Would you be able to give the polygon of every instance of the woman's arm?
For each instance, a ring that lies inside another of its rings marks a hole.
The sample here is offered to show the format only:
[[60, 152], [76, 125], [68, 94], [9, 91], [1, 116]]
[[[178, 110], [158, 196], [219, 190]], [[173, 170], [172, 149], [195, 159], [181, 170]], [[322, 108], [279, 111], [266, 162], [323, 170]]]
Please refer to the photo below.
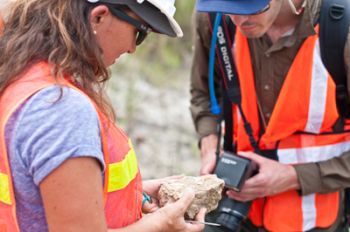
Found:
[[[60, 231], [91, 232], [107, 231], [107, 227], [104, 213], [101, 170], [99, 163], [93, 158], [73, 158], [66, 161], [44, 179], [40, 185], [40, 189], [44, 205], [48, 225], [50, 232]], [[153, 213], [147, 215], [137, 222], [127, 227], [109, 231], [132, 232], [155, 232], [159, 231], [176, 232], [198, 232], [204, 229], [204, 225], [186, 223], [184, 219], [184, 214], [194, 197], [193, 191], [184, 195], [181, 199], [174, 203], [169, 204]], [[197, 220], [203, 221], [205, 213], [203, 209], [197, 216]], [[115, 212], [117, 217], [119, 212]]]
[[106, 231], [107, 227], [104, 213], [103, 198], [103, 188], [101, 170], [100, 165], [96, 159], [92, 158], [73, 158], [67, 160], [43, 180], [39, 186], [45, 210], [48, 226], [50, 232], [73, 231], [79, 232], [80, 231], [84, 232], [92, 231], [96, 232], [101, 231]]

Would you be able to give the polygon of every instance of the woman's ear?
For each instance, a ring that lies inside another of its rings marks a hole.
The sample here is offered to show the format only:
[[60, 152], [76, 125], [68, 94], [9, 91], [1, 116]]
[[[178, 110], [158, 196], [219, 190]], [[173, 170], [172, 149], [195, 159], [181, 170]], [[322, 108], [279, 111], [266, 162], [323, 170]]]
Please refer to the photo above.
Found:
[[107, 6], [103, 5], [99, 5], [95, 7], [91, 10], [90, 17], [90, 22], [92, 27], [94, 31], [102, 24], [103, 24], [106, 19], [110, 14], [110, 12]]

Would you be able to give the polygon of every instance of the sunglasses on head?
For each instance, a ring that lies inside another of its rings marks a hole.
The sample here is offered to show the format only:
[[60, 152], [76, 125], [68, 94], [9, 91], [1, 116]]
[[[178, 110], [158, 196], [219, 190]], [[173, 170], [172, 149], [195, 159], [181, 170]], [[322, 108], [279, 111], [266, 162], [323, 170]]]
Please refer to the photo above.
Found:
[[136, 39], [136, 44], [137, 46], [141, 44], [146, 38], [147, 36], [152, 30], [149, 26], [146, 25], [142, 22], [130, 16], [124, 12], [124, 11], [114, 7], [109, 7], [110, 10], [112, 14], [121, 20], [122, 20], [134, 26], [138, 31], [138, 33]]

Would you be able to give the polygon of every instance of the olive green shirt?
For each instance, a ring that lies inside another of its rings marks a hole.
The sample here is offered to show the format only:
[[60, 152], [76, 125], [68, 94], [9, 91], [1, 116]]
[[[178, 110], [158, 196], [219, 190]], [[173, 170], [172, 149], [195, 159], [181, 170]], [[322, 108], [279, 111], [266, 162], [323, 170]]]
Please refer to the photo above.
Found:
[[[281, 38], [273, 45], [267, 35], [257, 38], [248, 40], [251, 54], [255, 79], [256, 89], [258, 100], [261, 106], [261, 112], [266, 123], [268, 122], [287, 73], [301, 45], [308, 36], [315, 34], [314, 26], [319, 16], [321, 0], [308, 0], [300, 21], [292, 33]], [[215, 118], [210, 111], [210, 103], [208, 85], [208, 59], [211, 37], [211, 33], [207, 14], [201, 13], [195, 14], [195, 46], [191, 77], [191, 111], [194, 122], [199, 138], [216, 133], [216, 122]], [[346, 187], [350, 187], [350, 152], [346, 152], [342, 156], [325, 161], [314, 163], [297, 164], [295, 167], [301, 187], [301, 193], [304, 195], [317, 192], [322, 193], [332, 192]], [[348, 90], [350, 94], [350, 34], [349, 34], [345, 49], [344, 59], [346, 64], [348, 83]], [[220, 81], [216, 73], [215, 82], [218, 87]], [[216, 91], [219, 100], [221, 100], [220, 91]]]

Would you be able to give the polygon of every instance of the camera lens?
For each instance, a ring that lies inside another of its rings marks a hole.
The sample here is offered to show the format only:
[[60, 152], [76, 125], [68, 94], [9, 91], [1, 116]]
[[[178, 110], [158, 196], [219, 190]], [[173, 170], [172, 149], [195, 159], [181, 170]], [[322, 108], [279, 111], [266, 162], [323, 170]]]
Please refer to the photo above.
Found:
[[222, 213], [224, 214], [220, 214], [217, 219], [217, 223], [218, 223], [227, 228], [231, 230], [229, 231], [237, 231], [240, 225], [240, 220], [236, 217], [229, 214], [228, 214]]
[[226, 197], [224, 197], [220, 203], [220, 204], [218, 208], [218, 216], [215, 221], [231, 231], [237, 231], [242, 221], [246, 216], [249, 210], [251, 202], [239, 202]]

